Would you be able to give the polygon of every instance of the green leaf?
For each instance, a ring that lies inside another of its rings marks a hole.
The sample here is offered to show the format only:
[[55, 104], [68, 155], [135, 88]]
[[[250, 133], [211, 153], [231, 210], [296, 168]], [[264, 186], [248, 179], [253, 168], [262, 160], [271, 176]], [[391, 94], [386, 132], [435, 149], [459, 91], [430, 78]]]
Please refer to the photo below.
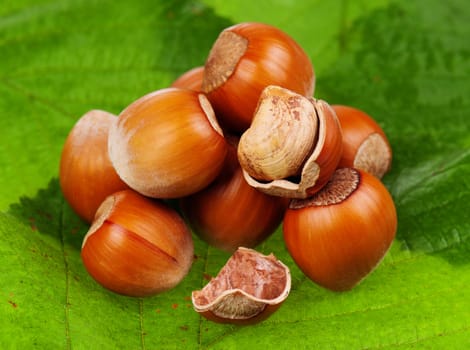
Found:
[[[470, 45], [470, 5], [465, 1], [310, 1], [204, 1], [134, 2], [103, 0], [53, 1], [24, 0], [0, 4], [0, 344], [2, 349], [231, 349], [264, 347], [282, 349], [470, 349], [470, 221], [467, 214], [470, 197]], [[397, 238], [380, 266], [352, 292], [334, 293], [318, 287], [301, 273], [285, 250], [280, 229], [257, 249], [274, 253], [291, 268], [293, 284], [289, 298], [271, 318], [255, 326], [243, 327], [210, 323], [193, 311], [189, 297], [192, 290], [201, 288], [224, 265], [228, 255], [208, 246], [194, 235], [196, 258], [189, 275], [173, 290], [151, 298], [137, 299], [119, 296], [103, 289], [88, 276], [80, 260], [81, 241], [88, 227], [71, 211], [60, 191], [57, 176], [62, 144], [75, 121], [89, 109], [105, 109], [116, 114], [139, 96], [168, 85], [184, 70], [203, 64], [212, 43], [223, 28], [240, 21], [260, 21], [274, 24], [295, 37], [311, 57], [317, 74], [316, 95], [332, 103], [348, 104], [365, 110], [379, 122], [389, 137], [394, 154], [392, 171], [383, 179], [395, 199], [399, 220]]]

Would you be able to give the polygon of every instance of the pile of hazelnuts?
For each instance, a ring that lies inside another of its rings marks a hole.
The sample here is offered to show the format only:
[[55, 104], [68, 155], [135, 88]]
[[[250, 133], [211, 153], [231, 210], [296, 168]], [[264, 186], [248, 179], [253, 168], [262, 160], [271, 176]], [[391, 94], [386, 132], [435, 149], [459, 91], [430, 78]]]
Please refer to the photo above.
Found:
[[314, 97], [315, 75], [311, 61], [299, 44], [277, 27], [259, 23], [240, 23], [222, 31], [215, 42], [204, 65], [184, 73], [170, 87], [151, 92], [131, 103], [118, 116], [99, 110], [92, 110], [81, 117], [68, 135], [61, 155], [60, 183], [65, 199], [79, 216], [91, 225], [82, 243], [81, 256], [86, 270], [102, 286], [119, 294], [138, 297], [150, 296], [174, 288], [189, 273], [194, 257], [192, 232], [212, 246], [233, 254], [220, 273], [200, 291], [192, 292], [194, 308], [210, 319], [225, 322], [243, 323], [264, 318], [284, 301], [290, 291], [290, 273], [288, 267], [272, 255], [264, 256], [254, 249], [281, 225], [286, 246], [295, 263], [314, 283], [334, 291], [350, 290], [373, 270], [385, 255], [395, 237], [397, 218], [392, 198], [380, 179], [390, 169], [392, 154], [386, 135], [372, 117], [353, 107], [329, 104]]

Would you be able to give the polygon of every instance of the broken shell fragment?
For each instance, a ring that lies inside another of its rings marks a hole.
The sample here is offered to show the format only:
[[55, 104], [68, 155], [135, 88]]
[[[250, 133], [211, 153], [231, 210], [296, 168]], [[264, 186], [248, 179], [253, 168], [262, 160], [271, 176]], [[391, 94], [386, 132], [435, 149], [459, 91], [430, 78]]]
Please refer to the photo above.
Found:
[[289, 268], [280, 261], [273, 254], [264, 255], [252, 249], [240, 247], [231, 257], [216, 277], [212, 279], [203, 289], [192, 293], [192, 302], [195, 310], [209, 320], [221, 323], [246, 324], [253, 324], [264, 320], [277, 310], [289, 294], [291, 286], [291, 280]]
[[252, 123], [245, 133], [241, 136], [238, 149], [239, 160], [245, 171], [252, 177], [258, 180], [267, 181], [286, 178], [300, 175], [300, 171], [306, 159], [311, 153], [316, 141], [318, 122], [314, 105], [308, 98], [281, 87], [275, 86], [268, 86], [263, 91]]
[[[310, 98], [306, 98], [286, 89], [276, 86], [268, 86], [263, 91], [254, 116], [252, 125], [241, 137], [238, 149], [238, 157], [243, 170], [243, 174], [248, 184], [269, 195], [293, 198], [306, 198], [318, 191], [326, 184], [337, 167], [342, 154], [342, 131], [335, 112], [327, 102]], [[281, 128], [275, 128], [278, 123], [285, 125]]]

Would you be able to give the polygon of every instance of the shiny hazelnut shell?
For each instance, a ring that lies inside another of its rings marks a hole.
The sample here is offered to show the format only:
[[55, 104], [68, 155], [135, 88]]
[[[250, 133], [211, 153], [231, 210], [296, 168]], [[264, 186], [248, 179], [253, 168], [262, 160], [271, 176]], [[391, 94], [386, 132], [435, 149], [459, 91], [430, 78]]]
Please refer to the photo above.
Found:
[[278, 85], [296, 92], [307, 97], [311, 97], [314, 91], [315, 77], [312, 64], [308, 56], [298, 43], [290, 36], [276, 27], [262, 23], [248, 22], [234, 25], [222, 31], [213, 46], [206, 61], [202, 89], [207, 95], [223, 127], [233, 132], [242, 132], [249, 127], [261, 92], [267, 85]]
[[210, 104], [204, 95], [195, 91], [177, 88], [166, 88], [146, 95], [135, 101], [120, 114], [118, 121], [110, 130], [108, 145], [110, 158], [119, 176], [133, 189], [146, 196], [158, 198], [177, 198], [197, 192], [212, 182], [221, 170], [226, 152], [226, 143]]
[[183, 88], [192, 90], [197, 91], [202, 91], [202, 85], [204, 70], [204, 66], [198, 66], [187, 71], [180, 75], [171, 85], [171, 87]]
[[343, 133], [343, 153], [339, 163], [338, 167], [353, 167], [364, 170], [381, 179], [390, 169], [392, 161], [392, 149], [385, 133], [378, 123], [370, 116], [364, 112], [354, 107], [339, 105], [332, 105], [340, 123]]
[[213, 183], [203, 190], [192, 195], [181, 199], [180, 206], [186, 219], [197, 235], [209, 244], [224, 251], [233, 252], [240, 246], [253, 248], [262, 242], [272, 234], [280, 224], [289, 201], [287, 198], [271, 196], [261, 192], [249, 185], [245, 180], [236, 155], [237, 138], [229, 138], [229, 149], [222, 171]]
[[128, 188], [128, 187], [120, 178], [113, 167], [108, 155], [107, 145], [109, 128], [117, 119], [116, 115], [100, 110], [91, 110], [83, 115], [76, 123], [69, 133], [64, 144], [61, 155], [59, 173], [59, 181], [62, 192], [66, 200], [75, 212], [84, 220], [89, 223], [93, 220], [96, 211], [104, 199], [110, 194]]
[[82, 260], [89, 274], [102, 286], [118, 294], [137, 297], [151, 296], [168, 290], [175, 287], [187, 274], [192, 264], [193, 258], [193, 243], [190, 231], [178, 213], [159, 201], [147, 198], [132, 190], [123, 190], [108, 197], [99, 208], [94, 221], [83, 241], [81, 253]]
[[336, 171], [328, 184], [311, 198], [292, 201], [286, 212], [283, 223], [284, 239], [288, 250], [293, 259], [303, 272], [313, 281], [323, 287], [335, 291], [350, 290], [368, 275], [380, 262], [388, 250], [395, 236], [397, 227], [397, 215], [393, 200], [386, 188], [375, 176], [363, 171], [350, 168], [343, 168]]

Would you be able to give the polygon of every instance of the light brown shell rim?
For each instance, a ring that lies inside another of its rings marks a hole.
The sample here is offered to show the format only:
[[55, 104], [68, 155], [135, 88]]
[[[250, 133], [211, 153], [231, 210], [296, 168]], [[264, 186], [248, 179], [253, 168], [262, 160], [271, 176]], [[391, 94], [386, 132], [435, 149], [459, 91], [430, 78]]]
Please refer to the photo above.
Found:
[[107, 219], [109, 217], [115, 206], [117, 199], [115, 195], [110, 195], [104, 200], [97, 210], [93, 221], [88, 231], [84, 237], [82, 244], [82, 248], [85, 246], [87, 239], [99, 229]]
[[212, 47], [210, 51], [204, 67], [204, 74], [201, 88], [204, 93], [210, 93], [220, 87], [229, 79], [236, 69], [239, 62], [244, 55], [248, 47], [248, 40], [237, 33], [230, 31], [231, 28], [227, 28], [221, 32]]
[[370, 134], [360, 145], [356, 153], [354, 160], [354, 167], [368, 171], [375, 176], [380, 179], [391, 169], [392, 155], [390, 146], [382, 134], [376, 132]]

